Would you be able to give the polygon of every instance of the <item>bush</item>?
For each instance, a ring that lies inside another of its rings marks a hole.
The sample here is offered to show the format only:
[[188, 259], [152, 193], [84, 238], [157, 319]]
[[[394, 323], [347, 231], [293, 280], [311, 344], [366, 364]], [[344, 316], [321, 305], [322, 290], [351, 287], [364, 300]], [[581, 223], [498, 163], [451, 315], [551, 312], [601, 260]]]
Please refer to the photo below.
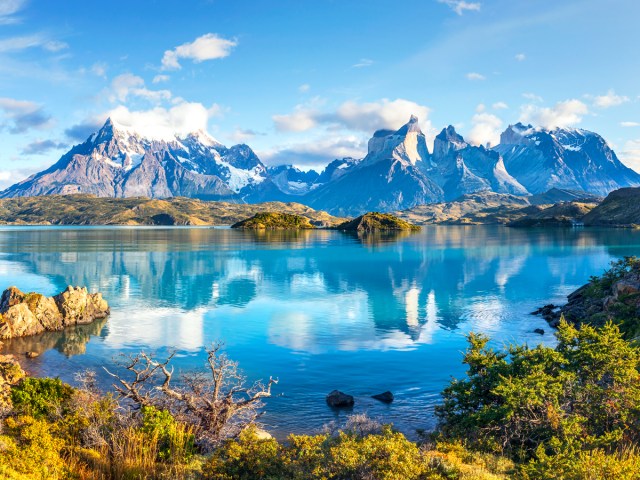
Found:
[[579, 329], [562, 322], [557, 333], [558, 344], [555, 349], [547, 347], [510, 346], [506, 352], [496, 352], [487, 346], [488, 337], [473, 334], [469, 336], [469, 347], [463, 361], [469, 366], [466, 379], [454, 381], [443, 392], [444, 403], [435, 409], [439, 420], [439, 432], [442, 438], [462, 441], [479, 450], [505, 454], [518, 461], [545, 466], [599, 451], [609, 454], [622, 451], [639, 440], [640, 405], [640, 350], [623, 339], [618, 327], [610, 323], [599, 329], [584, 325]]
[[73, 390], [69, 385], [65, 384], [59, 379], [26, 377], [18, 385], [14, 386], [11, 391], [11, 398], [15, 409], [19, 411], [33, 416], [37, 418], [41, 418], [49, 414], [62, 407], [64, 402], [68, 401], [71, 397]]

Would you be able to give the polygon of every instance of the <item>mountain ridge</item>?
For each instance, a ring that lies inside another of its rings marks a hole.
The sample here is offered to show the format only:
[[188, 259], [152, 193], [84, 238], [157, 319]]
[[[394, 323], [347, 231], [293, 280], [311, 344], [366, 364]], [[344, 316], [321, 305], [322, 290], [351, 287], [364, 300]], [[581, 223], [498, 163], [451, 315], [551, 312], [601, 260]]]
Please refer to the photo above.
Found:
[[247, 144], [226, 147], [204, 131], [155, 138], [143, 135], [110, 119], [84, 142], [74, 146], [50, 167], [0, 192], [0, 198], [62, 194], [91, 194], [102, 197], [132, 197], [169, 198], [179, 196], [201, 199], [245, 203], [268, 201], [295, 201], [339, 215], [358, 215], [367, 211], [389, 212], [408, 209], [420, 205], [454, 200], [463, 195], [484, 192], [522, 196], [541, 195], [554, 188], [604, 196], [615, 189], [640, 185], [640, 174], [625, 166], [601, 136], [583, 129], [544, 129], [518, 123], [509, 126], [501, 135], [501, 143], [492, 148], [470, 144], [450, 125], [436, 135], [431, 153], [416, 116], [412, 115], [408, 122], [397, 130], [376, 130], [369, 141], [367, 155], [362, 159], [345, 158], [331, 161], [322, 172], [300, 170], [292, 165], [266, 166]]

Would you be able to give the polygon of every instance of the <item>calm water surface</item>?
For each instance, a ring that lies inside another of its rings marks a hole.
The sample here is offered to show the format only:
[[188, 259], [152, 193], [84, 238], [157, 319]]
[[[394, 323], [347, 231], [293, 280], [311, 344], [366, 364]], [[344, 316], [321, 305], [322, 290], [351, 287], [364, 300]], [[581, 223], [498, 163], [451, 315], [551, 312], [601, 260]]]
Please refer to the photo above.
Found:
[[[10, 351], [42, 350], [42, 356], [23, 362], [31, 374], [57, 376], [71, 383], [76, 372], [90, 367], [101, 372], [120, 353], [179, 351], [175, 366], [184, 371], [203, 366], [205, 346], [222, 339], [230, 356], [239, 362], [249, 379], [279, 377], [278, 396], [268, 400], [264, 422], [273, 433], [310, 432], [333, 420], [342, 421], [346, 412], [334, 412], [325, 405], [324, 395], [336, 388], [356, 396], [355, 412], [366, 412], [409, 433], [416, 428], [433, 428], [433, 407], [443, 386], [454, 376], [462, 376], [461, 353], [465, 348], [465, 334], [471, 331], [487, 332], [498, 346], [509, 342], [554, 343], [546, 323], [528, 313], [544, 303], [561, 303], [568, 293], [604, 270], [612, 259], [640, 253], [640, 232], [628, 230], [517, 230], [500, 227], [425, 227], [421, 233], [395, 237], [358, 237], [339, 232], [261, 233], [208, 228], [0, 228], [0, 286], [16, 285], [23, 290], [54, 294], [72, 284], [103, 292], [113, 311], [108, 321], [70, 331], [19, 340], [7, 345]], [[368, 397], [389, 389], [396, 395], [396, 401], [388, 407]], [[548, 331], [543, 337], [532, 332], [536, 327]]]

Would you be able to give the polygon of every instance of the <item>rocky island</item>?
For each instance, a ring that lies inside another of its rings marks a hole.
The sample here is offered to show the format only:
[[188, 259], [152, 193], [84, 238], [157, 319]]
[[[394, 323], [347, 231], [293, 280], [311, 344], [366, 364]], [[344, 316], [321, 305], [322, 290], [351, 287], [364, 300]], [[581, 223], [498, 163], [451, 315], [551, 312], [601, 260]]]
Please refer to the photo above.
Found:
[[4, 291], [0, 300], [0, 339], [9, 339], [39, 334], [46, 331], [58, 331], [69, 326], [88, 324], [97, 319], [106, 318], [110, 312], [108, 304], [102, 297], [100, 293], [88, 293], [86, 288], [68, 286], [66, 290], [52, 297], [48, 297], [37, 293], [24, 293], [15, 287], [10, 287]]
[[299, 215], [273, 212], [260, 212], [249, 218], [240, 221], [232, 225], [231, 228], [240, 229], [265, 230], [303, 230], [316, 228], [308, 218]]
[[370, 232], [383, 231], [419, 231], [420, 227], [388, 213], [370, 212], [343, 223], [342, 223], [335, 228], [345, 231]]

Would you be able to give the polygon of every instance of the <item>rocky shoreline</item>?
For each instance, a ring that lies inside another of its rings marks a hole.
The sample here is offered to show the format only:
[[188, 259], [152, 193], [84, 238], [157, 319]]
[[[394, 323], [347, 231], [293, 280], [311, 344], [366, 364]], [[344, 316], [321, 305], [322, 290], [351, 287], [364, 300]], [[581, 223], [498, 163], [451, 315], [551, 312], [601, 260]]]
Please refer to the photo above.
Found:
[[37, 293], [24, 293], [16, 287], [10, 287], [3, 292], [0, 301], [0, 340], [35, 335], [48, 331], [59, 331], [69, 326], [89, 324], [95, 320], [106, 318], [110, 312], [109, 306], [100, 293], [88, 293], [87, 288], [68, 286], [64, 291], [52, 297], [48, 297]]

